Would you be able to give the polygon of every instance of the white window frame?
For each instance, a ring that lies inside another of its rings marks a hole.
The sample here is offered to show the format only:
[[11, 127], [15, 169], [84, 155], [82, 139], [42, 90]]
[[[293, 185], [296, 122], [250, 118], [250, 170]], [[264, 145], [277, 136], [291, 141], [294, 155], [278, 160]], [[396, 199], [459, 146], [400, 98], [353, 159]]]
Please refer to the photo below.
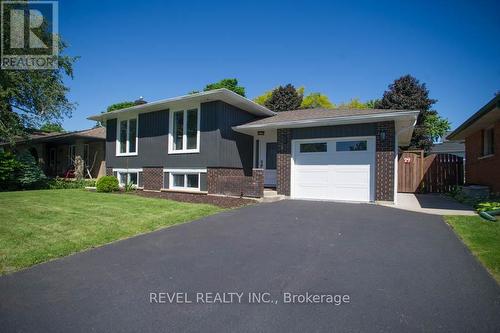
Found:
[[[165, 173], [169, 173], [168, 177], [169, 184], [168, 189], [172, 190], [187, 191], [201, 191], [201, 174], [207, 173], [207, 169], [164, 169], [163, 172]], [[194, 175], [192, 174], [198, 175], [198, 188], [192, 187], [187, 187], [187, 175]], [[173, 175], [184, 175], [184, 187], [174, 186], [173, 183]]]
[[[138, 154], [138, 128], [139, 120], [137, 115], [134, 115], [134, 116], [126, 118], [117, 118], [116, 143], [116, 156], [137, 156]], [[127, 121], [127, 125], [126, 146], [126, 152], [121, 154], [120, 149], [120, 125], [122, 121]], [[132, 120], [135, 119], [136, 123], [135, 152], [130, 152], [129, 136], [130, 130], [130, 120]]]
[[[189, 107], [184, 107], [180, 109], [173, 109], [169, 111], [169, 123], [168, 146], [168, 154], [177, 154], [200, 153], [200, 105]], [[197, 143], [195, 149], [187, 149], [187, 111], [191, 110], [197, 110]], [[173, 119], [174, 121], [173, 115], [177, 112], [183, 112], [183, 134], [182, 145], [183, 149], [178, 150], [174, 150], [174, 146]]]
[[139, 173], [142, 172], [142, 169], [113, 169], [113, 173], [115, 172], [117, 173], [117, 177], [119, 184], [120, 187], [124, 187], [126, 184], [121, 183], [121, 174], [127, 174], [127, 183], [131, 182], [130, 181], [130, 174], [134, 173], [137, 174], [137, 185], [133, 185], [134, 188], [140, 188], [139, 185]]

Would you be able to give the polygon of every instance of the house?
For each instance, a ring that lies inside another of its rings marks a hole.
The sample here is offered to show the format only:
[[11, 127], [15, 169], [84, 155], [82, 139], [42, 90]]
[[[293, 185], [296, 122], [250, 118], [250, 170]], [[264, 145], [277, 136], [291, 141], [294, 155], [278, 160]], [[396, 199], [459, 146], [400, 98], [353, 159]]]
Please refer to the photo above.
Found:
[[465, 170], [466, 184], [484, 185], [489, 186], [490, 190], [495, 193], [500, 193], [500, 154], [497, 153], [500, 146], [500, 95], [497, 95], [468, 119], [447, 137], [452, 140], [465, 140], [466, 162]]
[[157, 191], [184, 191], [196, 193], [262, 197], [265, 187], [276, 188], [278, 194], [301, 199], [339, 200], [369, 202], [382, 201], [395, 202], [397, 171], [397, 148], [409, 144], [418, 111], [385, 110], [338, 110], [310, 109], [276, 113], [227, 89], [219, 89], [149, 103], [93, 116], [88, 118], [106, 123], [106, 174], [117, 176], [121, 185], [131, 182], [141, 189]]
[[55, 132], [35, 132], [30, 134], [25, 138], [17, 140], [14, 147], [10, 147], [7, 143], [0, 144], [4, 149], [11, 150], [17, 154], [25, 152], [29, 152], [38, 162], [45, 174], [50, 177], [73, 177], [72, 171], [75, 159], [78, 155], [82, 158], [85, 164], [85, 177], [90, 178], [96, 178], [105, 174], [105, 145], [106, 131], [104, 127], [99, 127], [90, 129], [78, 131], [61, 133]]
[[434, 143], [430, 150], [430, 153], [439, 154], [450, 154], [465, 158], [465, 140], [450, 140], [448, 135], [452, 132], [447, 132], [444, 136], [441, 142]]

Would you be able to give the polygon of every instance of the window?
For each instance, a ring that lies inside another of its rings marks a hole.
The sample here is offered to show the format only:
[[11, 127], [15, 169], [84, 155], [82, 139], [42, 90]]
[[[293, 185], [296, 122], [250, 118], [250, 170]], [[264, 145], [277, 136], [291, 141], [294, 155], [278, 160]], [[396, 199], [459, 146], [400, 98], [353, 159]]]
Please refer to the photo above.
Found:
[[171, 112], [170, 122], [169, 149], [169, 153], [182, 153], [199, 152], [199, 109], [189, 109], [185, 110], [175, 111]]
[[327, 152], [327, 143], [325, 142], [321, 142], [317, 143], [306, 143], [300, 144], [300, 152], [303, 153], [308, 153], [323, 152]]
[[90, 161], [89, 146], [88, 144], [84, 144], [84, 162], [87, 167], [90, 167]]
[[196, 190], [200, 190], [199, 181], [199, 177], [200, 177], [199, 173], [174, 173], [170, 172], [170, 184], [171, 184], [170, 188], [175, 189]]
[[56, 149], [54, 148], [50, 148], [49, 155], [49, 166], [51, 167], [55, 167], [56, 163]]
[[483, 131], [483, 147], [482, 156], [493, 155], [494, 153], [494, 128], [490, 128]]
[[117, 155], [137, 155], [137, 118], [131, 118], [133, 119], [120, 120], [119, 123], [118, 130]]
[[76, 145], [70, 145], [69, 148], [69, 156], [68, 154], [69, 161], [69, 165], [73, 165], [75, 161], [76, 157]]
[[138, 185], [138, 172], [128, 172], [120, 171], [118, 172], [117, 173], [117, 177], [119, 181], [119, 186], [124, 186], [130, 183], [137, 187]]
[[367, 141], [365, 140], [362, 140], [358, 141], [342, 141], [336, 142], [336, 151], [366, 151], [367, 149]]

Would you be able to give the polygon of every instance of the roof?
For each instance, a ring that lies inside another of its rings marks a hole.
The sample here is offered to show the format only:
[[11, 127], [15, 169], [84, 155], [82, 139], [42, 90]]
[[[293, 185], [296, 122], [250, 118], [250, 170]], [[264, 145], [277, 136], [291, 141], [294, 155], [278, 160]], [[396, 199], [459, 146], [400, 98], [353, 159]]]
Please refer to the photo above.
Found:
[[91, 120], [102, 121], [107, 119], [114, 118], [120, 115], [127, 114], [133, 114], [145, 112], [150, 112], [162, 110], [170, 108], [180, 107], [184, 104], [195, 103], [201, 103], [220, 100], [233, 105], [243, 110], [258, 116], [270, 116], [275, 115], [275, 113], [263, 106], [258, 104], [253, 101], [224, 88], [180, 96], [171, 98], [134, 106], [110, 112], [94, 115], [87, 118]]
[[[20, 138], [16, 140], [16, 144], [27, 142], [48, 142], [62, 139], [73, 138], [87, 138], [101, 140], [105, 140], [106, 136], [106, 131], [105, 127], [98, 127], [94, 128], [77, 131], [69, 132], [35, 132], [28, 135], [27, 138]], [[0, 143], [0, 145], [5, 145], [9, 143]]]
[[238, 126], [232, 129], [247, 134], [252, 134], [257, 130], [284, 128], [291, 128], [312, 127], [350, 124], [371, 123], [385, 121], [394, 121], [397, 138], [400, 145], [404, 146], [409, 144], [419, 112], [414, 110], [369, 109], [310, 109], [278, 112], [275, 116], [261, 119]]
[[449, 139], [454, 140], [462, 140], [469, 135], [477, 131], [487, 127], [499, 120], [500, 120], [500, 94], [498, 94], [486, 104], [463, 123], [448, 136]]
[[287, 124], [294, 122], [299, 122], [309, 120], [341, 118], [343, 117], [366, 116], [390, 114], [396, 112], [405, 112], [405, 110], [377, 109], [332, 109], [317, 108], [313, 109], [304, 109], [289, 111], [279, 112], [274, 116], [265, 118], [239, 126], [239, 128], [260, 127], [264, 127], [267, 125], [279, 125], [280, 123]]
[[431, 152], [434, 153], [461, 153], [465, 152], [465, 146], [463, 142], [464, 141], [446, 141], [442, 143], [434, 144], [431, 148]]

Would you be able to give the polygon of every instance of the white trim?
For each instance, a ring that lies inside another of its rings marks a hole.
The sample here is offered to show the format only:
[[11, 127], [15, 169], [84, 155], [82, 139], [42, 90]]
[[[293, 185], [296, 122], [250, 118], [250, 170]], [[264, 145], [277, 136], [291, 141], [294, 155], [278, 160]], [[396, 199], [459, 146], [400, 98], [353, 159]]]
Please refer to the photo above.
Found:
[[[121, 117], [117, 118], [116, 141], [115, 146], [116, 144], [115, 150], [116, 156], [138, 156], [138, 128], [139, 120], [137, 115], [126, 117]], [[126, 152], [121, 154], [120, 149], [120, 129], [122, 121], [127, 121], [127, 125], [126, 146]], [[132, 119], [136, 120], [135, 152], [129, 152], [130, 147], [129, 143], [130, 123]]]
[[278, 128], [286, 127], [289, 128], [312, 127], [326, 125], [356, 123], [356, 121], [364, 123], [382, 121], [380, 120], [389, 119], [393, 120], [395, 119], [407, 117], [417, 117], [420, 111], [398, 111], [396, 112], [378, 113], [362, 115], [356, 115], [333, 117], [314, 119], [307, 119], [287, 121], [277, 122], [265, 124], [245, 124], [233, 127], [234, 130], [255, 129]]
[[180, 169], [172, 168], [165, 168], [164, 167], [163, 172], [186, 173], [207, 173], [207, 169], [205, 168], [178, 168]]
[[[327, 138], [295, 139], [291, 140], [291, 149], [290, 172], [290, 198], [295, 200], [294, 177], [294, 166], [295, 168], [294, 156], [295, 152], [294, 145], [298, 143], [308, 142], [331, 141], [344, 141], [369, 139], [373, 139], [373, 168], [375, 169], [370, 172], [370, 176], [374, 175], [370, 180], [370, 202], [375, 202], [376, 188], [376, 169], [376, 136], [353, 136], [349, 137], [331, 137]], [[333, 201], [331, 200], [319, 200], [322, 201]], [[368, 151], [361, 151], [364, 152], [370, 152]], [[343, 153], [342, 151], [337, 153]], [[340, 201], [338, 200], [332, 200], [335, 201]]]
[[143, 169], [141, 168], [113, 168], [112, 171], [115, 172], [143, 172]]
[[120, 174], [122, 173], [127, 174], [127, 182], [130, 182], [130, 174], [135, 173], [137, 178], [137, 184], [134, 185], [134, 188], [142, 188], [140, 187], [139, 186], [139, 173], [144, 171], [142, 170], [144, 169], [131, 169], [117, 168], [113, 168], [113, 173], [115, 172], [117, 173], [117, 177], [119, 184], [120, 187], [124, 187], [126, 184], [121, 183], [121, 179]]
[[[170, 190], [174, 190], [181, 191], [181, 190], [188, 191], [201, 191], [200, 187], [201, 185], [201, 173], [199, 172], [188, 172], [170, 171], [172, 172], [168, 172], [169, 180], [169, 185], [168, 189]], [[187, 184], [187, 176], [189, 175], [197, 175], [198, 177], [198, 186], [196, 187], [188, 187]], [[184, 177], [184, 186], [174, 186], [173, 179], [174, 174], [175, 175], [183, 175]]]
[[[200, 104], [190, 106], [186, 106], [179, 109], [175, 109], [169, 110], [169, 121], [168, 144], [168, 154], [179, 154], [200, 153], [200, 111], [201, 107]], [[187, 149], [187, 111], [191, 110], [197, 110], [197, 147], [194, 149]], [[174, 143], [173, 130], [173, 118], [175, 112], [183, 112], [183, 132], [182, 145], [183, 149], [179, 150], [173, 150]]]

